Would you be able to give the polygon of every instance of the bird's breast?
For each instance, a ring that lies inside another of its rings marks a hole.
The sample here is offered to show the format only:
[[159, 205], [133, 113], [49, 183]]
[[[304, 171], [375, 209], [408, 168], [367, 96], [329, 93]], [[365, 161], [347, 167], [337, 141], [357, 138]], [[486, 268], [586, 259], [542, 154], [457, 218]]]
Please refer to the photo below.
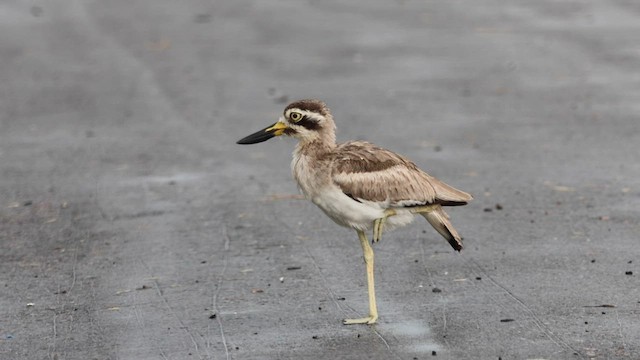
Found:
[[292, 163], [292, 173], [297, 182], [300, 189], [306, 198], [310, 200], [322, 210], [328, 216], [333, 220], [340, 225], [362, 230], [368, 229], [374, 220], [383, 216], [383, 208], [376, 204], [359, 202], [349, 197], [332, 181], [331, 176], [330, 163], [324, 163], [304, 155], [294, 156]]
[[315, 161], [308, 156], [302, 155], [295, 155], [291, 164], [293, 176], [305, 197], [311, 200], [318, 195], [323, 186], [330, 184], [330, 170], [317, 161]]

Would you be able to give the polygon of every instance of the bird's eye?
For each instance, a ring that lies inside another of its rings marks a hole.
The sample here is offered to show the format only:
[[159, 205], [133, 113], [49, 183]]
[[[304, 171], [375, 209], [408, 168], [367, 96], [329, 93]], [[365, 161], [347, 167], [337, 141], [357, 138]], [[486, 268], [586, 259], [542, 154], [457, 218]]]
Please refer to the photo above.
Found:
[[291, 112], [289, 116], [289, 117], [292, 121], [297, 122], [301, 120], [302, 118], [302, 114], [297, 112]]

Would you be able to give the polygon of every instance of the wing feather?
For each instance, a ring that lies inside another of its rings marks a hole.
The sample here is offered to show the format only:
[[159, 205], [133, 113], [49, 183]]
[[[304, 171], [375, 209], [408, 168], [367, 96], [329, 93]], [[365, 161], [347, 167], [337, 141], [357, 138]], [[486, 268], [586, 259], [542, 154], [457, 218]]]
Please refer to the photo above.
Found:
[[388, 202], [389, 206], [401, 207], [422, 205], [438, 203], [444, 205], [464, 205], [472, 198], [469, 194], [454, 188], [420, 170], [416, 165], [407, 159], [386, 149], [380, 148], [366, 142], [356, 141], [340, 145], [333, 154], [331, 175], [334, 183], [338, 185], [344, 193], [355, 199], [376, 202]]

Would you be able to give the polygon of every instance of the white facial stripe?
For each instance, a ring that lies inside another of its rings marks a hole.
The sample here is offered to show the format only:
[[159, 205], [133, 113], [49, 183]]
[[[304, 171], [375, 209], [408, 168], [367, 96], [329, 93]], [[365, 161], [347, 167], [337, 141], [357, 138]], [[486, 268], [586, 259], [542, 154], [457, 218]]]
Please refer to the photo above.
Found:
[[290, 113], [293, 112], [297, 112], [305, 116], [309, 119], [314, 120], [319, 122], [323, 120], [324, 118], [323, 116], [315, 112], [310, 111], [306, 110], [302, 110], [297, 108], [291, 108], [286, 111], [285, 116], [287, 118], [289, 118]]

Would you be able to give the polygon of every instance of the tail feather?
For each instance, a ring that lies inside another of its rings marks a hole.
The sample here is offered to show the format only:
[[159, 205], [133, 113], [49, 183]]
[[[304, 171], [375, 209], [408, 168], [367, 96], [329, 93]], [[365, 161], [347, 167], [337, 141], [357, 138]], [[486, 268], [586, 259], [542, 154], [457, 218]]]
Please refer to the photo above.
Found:
[[449, 217], [443, 209], [440, 207], [436, 209], [436, 210], [420, 214], [434, 227], [434, 229], [443, 236], [456, 251], [459, 251], [463, 249], [462, 239], [449, 220]]

